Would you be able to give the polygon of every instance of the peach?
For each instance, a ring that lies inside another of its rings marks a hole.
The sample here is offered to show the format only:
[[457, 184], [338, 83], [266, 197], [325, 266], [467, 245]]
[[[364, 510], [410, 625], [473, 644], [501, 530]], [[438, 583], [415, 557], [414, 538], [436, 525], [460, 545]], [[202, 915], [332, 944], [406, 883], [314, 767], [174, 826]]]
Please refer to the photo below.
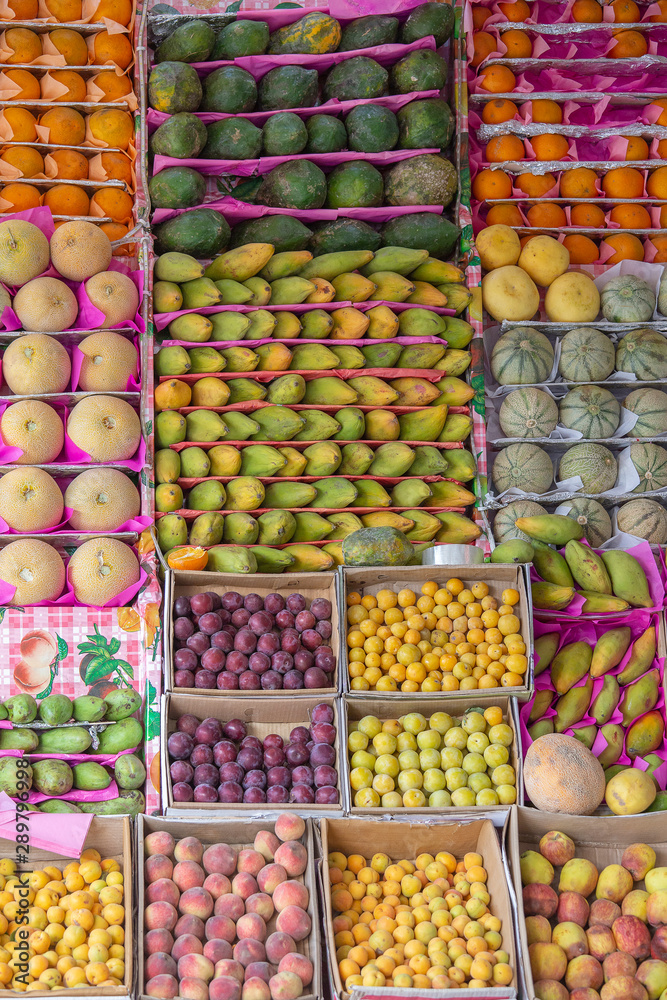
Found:
[[245, 971], [243, 967], [238, 961], [230, 959], [224, 959], [217, 962], [215, 966], [215, 978], [222, 977], [229, 977], [235, 979], [239, 984], [243, 983], [245, 976]]
[[178, 982], [174, 976], [170, 975], [159, 975], [148, 981], [144, 987], [146, 995], [153, 997], [160, 998], [160, 1000], [171, 1000], [178, 995]]
[[636, 916], [619, 916], [611, 926], [618, 950], [626, 952], [639, 961], [648, 958], [651, 953], [651, 936], [645, 924]]
[[247, 872], [239, 872], [232, 880], [232, 892], [240, 897], [245, 901], [252, 895], [258, 893], [258, 884], [255, 878]]
[[599, 990], [604, 980], [602, 967], [599, 961], [590, 955], [582, 955], [573, 959], [568, 963], [565, 975], [565, 984], [570, 991], [580, 988], [590, 988]]
[[234, 921], [238, 920], [245, 912], [245, 902], [240, 896], [231, 893], [220, 896], [215, 900], [214, 909], [215, 915], [225, 916]]
[[152, 954], [156, 952], [164, 952], [169, 953], [173, 947], [174, 939], [170, 931], [163, 928], [156, 928], [147, 933], [144, 940], [144, 950], [145, 954]]
[[596, 889], [596, 898], [601, 899], [609, 899], [620, 904], [624, 897], [633, 889], [633, 878], [629, 871], [620, 865], [613, 864], [607, 866], [600, 872]]
[[280, 932], [274, 932], [266, 939], [265, 946], [268, 961], [277, 966], [280, 961], [285, 955], [296, 951], [296, 942], [289, 934]]
[[[267, 893], [255, 893], [249, 897], [245, 902], [245, 908], [247, 913], [257, 913], [266, 923], [270, 920], [275, 910], [274, 901]], [[289, 883], [282, 883], [276, 889], [280, 889], [282, 885], [285, 885]], [[308, 899], [306, 896], [306, 906]]]
[[201, 940], [197, 937], [191, 934], [186, 934], [178, 937], [175, 941], [171, 951], [172, 957], [177, 961], [182, 957], [189, 954], [202, 954], [203, 950], [203, 946]]
[[276, 920], [276, 930], [288, 935], [297, 941], [303, 940], [309, 935], [311, 928], [311, 919], [308, 913], [300, 907], [290, 905], [280, 912]]
[[601, 924], [595, 924], [588, 927], [586, 934], [588, 946], [588, 952], [599, 961], [603, 962], [607, 957], [616, 952], [616, 945], [613, 933], [607, 925]]
[[285, 813], [280, 815], [277, 819], [274, 826], [275, 835], [279, 840], [284, 842], [294, 840], [300, 840], [305, 832], [305, 823], [303, 819], [295, 814], [289, 814]]
[[157, 928], [161, 928], [171, 931], [175, 928], [178, 918], [178, 912], [174, 906], [167, 902], [161, 901], [152, 903], [145, 908], [144, 921], [145, 927], [149, 930]]
[[162, 901], [170, 903], [173, 907], [178, 907], [181, 894], [177, 885], [170, 878], [163, 878], [149, 884], [146, 888], [146, 898], [149, 903]]
[[621, 906], [622, 915], [630, 915], [638, 917], [644, 924], [648, 922], [647, 906], [649, 895], [645, 890], [633, 889], [623, 900]]
[[568, 964], [566, 955], [557, 944], [539, 942], [529, 946], [529, 953], [531, 969], [534, 980], [551, 979], [558, 980], [562, 979]]
[[558, 906], [558, 895], [552, 887], [542, 884], [534, 883], [524, 887], [522, 893], [525, 916], [540, 915], [550, 919], [556, 913]]
[[308, 859], [307, 849], [300, 843], [294, 840], [290, 840], [282, 844], [275, 853], [274, 859], [275, 863], [283, 866], [288, 876], [292, 877], [300, 875], [306, 870]]
[[572, 922], [565, 922], [559, 924], [554, 927], [552, 935], [552, 942], [560, 946], [565, 953], [568, 961], [580, 955], [586, 954], [588, 950], [586, 934], [581, 926]]
[[667, 962], [667, 925], [659, 927], [654, 931], [651, 946], [651, 957], [655, 959]]
[[629, 871], [635, 881], [640, 881], [644, 878], [648, 871], [655, 867], [656, 859], [656, 854], [652, 847], [646, 844], [640, 843], [635, 843], [628, 846], [625, 850], [622, 856], [621, 861], [622, 866]]
[[201, 979], [206, 982], [210, 982], [214, 975], [214, 966], [212, 961], [202, 954], [183, 955], [178, 961], [178, 975], [179, 979], [189, 977]]
[[208, 874], [217, 873], [229, 876], [233, 875], [236, 869], [236, 862], [237, 858], [236, 851], [227, 844], [215, 844], [206, 849], [202, 858], [202, 863], [204, 868]]
[[149, 980], [159, 975], [170, 975], [175, 976], [177, 971], [177, 965], [172, 956], [166, 953], [154, 953], [146, 958], [144, 969], [146, 979]]
[[254, 962], [247, 966], [245, 970], [245, 977], [246, 981], [251, 978], [259, 977], [267, 983], [268, 983], [272, 975], [274, 975], [277, 970], [276, 966], [264, 961], [260, 962]]
[[241, 1000], [241, 993], [242, 985], [235, 979], [228, 976], [217, 976], [209, 985], [209, 1000]]
[[178, 862], [185, 861], [193, 861], [197, 863], [202, 862], [203, 846], [199, 840], [195, 837], [187, 837], [178, 841], [175, 845], [173, 851], [174, 856]]
[[651, 893], [646, 901], [646, 914], [649, 925], [656, 926], [667, 924], [667, 889], [662, 889]]
[[207, 940], [225, 940], [231, 944], [235, 939], [236, 935], [236, 926], [233, 920], [226, 916], [220, 915], [216, 915], [208, 918], [205, 925], [205, 931]]
[[257, 883], [260, 891], [272, 894], [280, 883], [286, 881], [288, 877], [286, 869], [281, 864], [272, 863], [262, 868], [257, 877]]
[[238, 942], [234, 947], [233, 954], [233, 958], [245, 968], [254, 963], [265, 961], [266, 955], [264, 944], [260, 940], [244, 939]]
[[305, 885], [294, 880], [288, 880], [278, 885], [275, 890], [273, 896], [273, 903], [277, 911], [281, 911], [290, 905], [298, 906], [303, 909], [307, 908], [309, 900], [309, 892]]
[[209, 991], [207, 983], [200, 979], [193, 977], [185, 977], [180, 981], [179, 988], [179, 996], [191, 1000], [208, 1000], [209, 996]]
[[535, 996], [540, 1000], [569, 1000], [569, 995], [568, 991], [562, 983], [554, 980], [538, 980], [534, 985]]
[[144, 840], [144, 846], [145, 854], [148, 856], [161, 854], [167, 856], [171, 855], [174, 850], [175, 842], [173, 837], [168, 831], [153, 831]]
[[193, 861], [188, 860], [177, 863], [173, 870], [172, 878], [181, 891], [196, 887], [202, 887], [205, 879], [205, 873], [199, 864]]
[[310, 960], [305, 956], [296, 952], [285, 956], [281, 959], [278, 969], [279, 972], [287, 971], [292, 972], [299, 976], [303, 987], [307, 986], [312, 982], [313, 974], [313, 966]]
[[558, 907], [555, 919], [559, 922], [571, 921], [585, 928], [589, 915], [590, 907], [585, 897], [577, 892], [564, 892], [559, 895]]
[[592, 988], [579, 988], [572, 991], [569, 995], [571, 1000], [600, 1000], [600, 996], [598, 991]]
[[541, 941], [547, 943], [551, 942], [551, 926], [548, 920], [542, 916], [531, 916], [526, 918], [525, 923], [527, 939], [529, 945]]
[[189, 888], [181, 896], [179, 906], [180, 913], [193, 915], [197, 916], [204, 920], [208, 918], [213, 912], [214, 902], [210, 894], [202, 888]]
[[636, 974], [636, 979], [639, 980], [648, 992], [649, 1000], [657, 1000], [667, 987], [667, 964], [661, 961], [651, 959], [641, 963]]
[[277, 973], [268, 983], [272, 1000], [298, 1000], [303, 991], [303, 987], [300, 977], [292, 972], [286, 971]]
[[635, 977], [619, 976], [613, 978], [606, 982], [600, 991], [601, 1000], [648, 1000], [648, 994], [644, 986]]
[[223, 959], [232, 959], [232, 946], [228, 941], [220, 939], [212, 939], [205, 943], [203, 949], [203, 954], [215, 964]]
[[603, 972], [605, 981], [616, 977], [623, 976], [635, 977], [637, 966], [635, 959], [631, 956], [624, 952], [616, 951], [603, 960]]
[[174, 866], [170, 858], [165, 855], [160, 854], [156, 854], [148, 857], [145, 862], [144, 869], [146, 882], [151, 883], [155, 882], [161, 879], [171, 879]]
[[256, 850], [244, 849], [239, 852], [237, 859], [237, 870], [240, 872], [247, 872], [254, 876], [264, 867], [266, 860], [262, 854]]
[[266, 937], [266, 926], [263, 919], [257, 913], [247, 913], [239, 919], [236, 925], [236, 933], [239, 940], [250, 939], [257, 941], [264, 941]]
[[263, 856], [266, 861], [272, 861], [274, 857], [275, 852], [280, 845], [279, 839], [271, 831], [262, 830], [257, 833], [253, 846], [255, 851], [259, 852]]
[[231, 893], [231, 883], [228, 877], [220, 873], [212, 873], [205, 878], [203, 886], [216, 900], [223, 895]]
[[189, 933], [203, 941], [205, 938], [205, 928], [203, 920], [199, 917], [191, 914], [185, 914], [180, 916], [174, 930], [175, 938]]
[[576, 891], [587, 898], [595, 890], [598, 878], [598, 871], [594, 864], [585, 858], [573, 858], [566, 863], [561, 870], [558, 889], [562, 891]]
[[621, 916], [621, 909], [617, 904], [610, 900], [604, 900], [600, 899], [593, 902], [590, 907], [589, 922], [589, 926], [597, 924], [602, 924], [611, 927], [616, 919]]
[[242, 1000], [271, 1000], [271, 993], [268, 984], [262, 979], [258, 977], [253, 977], [245, 981], [242, 988]]
[[558, 867], [562, 866], [574, 858], [576, 849], [574, 842], [570, 837], [558, 831], [551, 831], [543, 835], [539, 843], [539, 851], [553, 866]]

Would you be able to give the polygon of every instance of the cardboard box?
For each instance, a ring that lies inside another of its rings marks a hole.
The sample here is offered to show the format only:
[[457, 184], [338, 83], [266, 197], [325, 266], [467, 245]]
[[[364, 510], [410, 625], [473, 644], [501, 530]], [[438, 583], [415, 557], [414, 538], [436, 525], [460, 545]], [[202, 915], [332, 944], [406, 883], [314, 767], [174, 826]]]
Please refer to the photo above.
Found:
[[[124, 984], [120, 986], [109, 985], [83, 988], [59, 989], [58, 994], [65, 997], [84, 997], [88, 994], [97, 997], [127, 997], [133, 995], [134, 956], [133, 915], [134, 911], [133, 890], [132, 837], [129, 816], [111, 816], [105, 817], [93, 816], [83, 849], [94, 848], [105, 858], [117, 860], [124, 878], [124, 900], [125, 914], [124, 931], [125, 965]], [[17, 872], [29, 872], [42, 868], [46, 865], [53, 865], [61, 869], [76, 859], [37, 847], [31, 847], [26, 853], [28, 858], [27, 863], [17, 864]], [[0, 857], [16, 859], [18, 846], [14, 840], [0, 838]], [[0, 997], [15, 998], [21, 994], [10, 989], [0, 988]], [[53, 993], [46, 989], [31, 991], [32, 996], [49, 998]]]
[[[275, 814], [297, 809], [302, 816], [321, 812], [334, 815], [342, 812], [343, 795], [341, 722], [339, 700], [331, 696], [306, 696], [299, 698], [264, 699], [265, 697], [212, 699], [202, 693], [197, 695], [174, 693], [162, 696], [162, 802], [169, 815], [202, 813], [220, 816], [230, 812]], [[287, 741], [290, 732], [295, 726], [309, 725], [310, 713], [315, 706], [323, 703], [330, 705], [334, 712], [336, 763], [338, 778], [339, 802], [331, 805], [288, 803], [273, 804], [176, 802], [173, 798], [167, 747], [168, 736], [176, 730], [176, 720], [183, 714], [191, 714], [201, 719], [216, 718], [225, 721], [240, 719], [247, 725], [248, 734], [262, 739], [270, 733], [277, 733]]]
[[[205, 847], [218, 843], [226, 843], [238, 850], [252, 847], [256, 834], [261, 830], [274, 830], [274, 819], [263, 820], [239, 816], [223, 819], [197, 819], [152, 817], [140, 815], [137, 819], [136, 839], [138, 880], [137, 903], [138, 912], [137, 929], [138, 934], [137, 959], [138, 970], [136, 994], [144, 999], [144, 942], [145, 938], [144, 921], [145, 900], [143, 870], [144, 838], [153, 831], [168, 831], [176, 840], [190, 836], [197, 837]], [[316, 882], [315, 851], [311, 820], [306, 820], [306, 829], [302, 842], [308, 850], [308, 865], [304, 874], [296, 879], [307, 886], [310, 896], [308, 911], [311, 917], [312, 924], [310, 936], [297, 944], [297, 951], [311, 959], [313, 966], [313, 981], [299, 1000], [317, 1000], [322, 996], [319, 936], [319, 915]], [[275, 930], [275, 915], [268, 924], [267, 929], [269, 934]]]
[[[525, 567], [520, 565], [485, 564], [468, 566], [445, 566], [342, 569], [343, 589], [340, 604], [340, 618], [341, 654], [339, 658], [339, 669], [342, 676], [342, 691], [353, 698], [391, 699], [401, 706], [408, 700], [429, 700], [435, 693], [411, 693], [371, 691], [353, 691], [350, 686], [347, 653], [347, 594], [353, 592], [373, 595], [385, 588], [397, 591], [406, 586], [421, 596], [421, 587], [426, 581], [434, 580], [444, 585], [447, 579], [457, 578], [469, 583], [482, 580], [489, 585], [490, 595], [499, 599], [503, 589], [510, 587], [518, 590], [521, 599], [515, 609], [521, 621], [521, 633], [525, 641], [528, 666], [522, 687], [481, 689], [474, 691], [476, 701], [494, 699], [500, 691], [526, 699], [533, 685], [533, 654], [532, 605]], [[465, 698], [471, 696], [469, 691], [446, 692], [446, 698]]]
[[[383, 721], [395, 718], [396, 705], [391, 694], [380, 699], [353, 698], [345, 695], [343, 701], [341, 743], [344, 749], [345, 768], [342, 776], [347, 806], [352, 815], [361, 816], [383, 815], [389, 812], [398, 816], [421, 814], [432, 817], [454, 813], [463, 813], [472, 818], [480, 812], [489, 813], [508, 813], [509, 805], [477, 806], [466, 808], [449, 807], [427, 808], [401, 808], [388, 810], [384, 807], [364, 808], [354, 806], [354, 794], [350, 785], [350, 765], [347, 745], [351, 722], [357, 722], [365, 716], [374, 715]], [[428, 700], [401, 700], [401, 714], [416, 712], [428, 717], [437, 711], [450, 714], [455, 720], [461, 717], [466, 711], [479, 705], [479, 699], [475, 697], [478, 692], [464, 692], [470, 696], [465, 698], [433, 697]], [[522, 756], [519, 735], [518, 708], [517, 700], [504, 695], [496, 697], [492, 704], [502, 707], [504, 720], [512, 729], [514, 738], [509, 750], [509, 762], [514, 768], [516, 778], [517, 802], [523, 803]]]
[[[522, 899], [522, 886], [520, 870], [520, 854], [527, 850], [537, 850], [540, 839], [547, 831], [558, 830], [570, 836], [576, 844], [576, 856], [591, 860], [600, 871], [609, 864], [619, 864], [625, 847], [634, 843], [647, 843], [656, 851], [656, 866], [667, 866], [667, 827], [664, 813], [659, 812], [632, 816], [573, 816], [545, 812], [526, 807], [511, 809], [510, 821], [507, 830], [507, 850], [516, 900], [517, 939], [525, 982], [525, 995], [531, 1000], [537, 996], [530, 967], [528, 944], [525, 928], [525, 917]], [[644, 889], [643, 881], [634, 883], [634, 889]]]
[[[265, 698], [286, 697], [300, 697], [324, 694], [333, 695], [339, 690], [340, 624], [337, 577], [336, 572], [296, 574], [262, 574], [242, 575], [201, 571], [186, 572], [167, 570], [165, 577], [164, 630], [166, 690], [206, 696], [244, 698], [261, 696]], [[285, 596], [295, 593], [302, 593], [309, 605], [314, 598], [323, 597], [329, 600], [332, 606], [332, 636], [328, 641], [336, 661], [331, 688], [269, 691], [224, 691], [174, 687], [173, 642], [173, 605], [177, 596], [190, 596], [203, 591], [210, 591], [221, 594], [234, 590], [244, 596], [253, 593], [264, 597], [270, 593], [279, 593]]]
[[[342, 998], [349, 998], [339, 974], [333, 928], [333, 917], [328, 869], [328, 854], [338, 850], [346, 855], [364, 853], [368, 860], [376, 852], [387, 853], [392, 861], [413, 860], [423, 851], [434, 855], [441, 851], [449, 851], [461, 860], [468, 851], [482, 854], [487, 872], [492, 911], [502, 922], [503, 949], [509, 954], [511, 967], [517, 971], [517, 958], [513, 935], [513, 916], [509, 890], [497, 835], [491, 822], [487, 819], [463, 823], [415, 823], [356, 819], [352, 820], [322, 819], [320, 823], [321, 838], [324, 926], [330, 971], [336, 994]], [[419, 995], [417, 991], [374, 987], [355, 987], [354, 998], [375, 998]], [[516, 978], [510, 986], [474, 991], [474, 997], [485, 998], [515, 997], [517, 993]], [[445, 991], [429, 990], [428, 997], [470, 997], [471, 990], [453, 988]]]

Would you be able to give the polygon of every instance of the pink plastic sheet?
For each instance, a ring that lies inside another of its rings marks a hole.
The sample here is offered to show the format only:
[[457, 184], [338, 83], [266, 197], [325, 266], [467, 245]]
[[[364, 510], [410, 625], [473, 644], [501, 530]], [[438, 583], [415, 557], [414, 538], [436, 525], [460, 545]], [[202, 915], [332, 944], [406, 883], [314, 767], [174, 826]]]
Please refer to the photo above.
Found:
[[[77, 391], [84, 355], [78, 346], [74, 345], [71, 351], [72, 362], [71, 383], [71, 391]], [[135, 375], [128, 378], [125, 391], [130, 392], [139, 392], [141, 387], [140, 382], [139, 363], [139, 337], [135, 336], [132, 342], [137, 351], [137, 369]], [[128, 324], [123, 324], [124, 327]]]
[[[16, 842], [19, 832], [23, 837], [22, 825], [29, 825], [30, 846], [68, 857], [79, 858], [84, 848], [85, 841], [93, 818], [93, 814], [52, 814], [31, 812], [29, 818], [24, 818], [13, 800], [3, 790], [0, 794], [0, 836]], [[17, 823], [20, 828], [17, 832]]]
[[267, 173], [283, 163], [298, 160], [307, 160], [323, 168], [332, 168], [341, 163], [362, 160], [380, 166], [396, 163], [414, 156], [429, 153], [439, 154], [440, 148], [423, 148], [419, 149], [399, 149], [374, 153], [365, 153], [350, 151], [343, 151], [335, 153], [305, 153], [288, 156], [264, 157], [248, 160], [182, 159], [159, 155], [154, 157], [153, 176], [162, 170], [174, 166], [192, 168], [207, 176], [219, 176], [225, 174], [240, 176], [249, 176]]
[[[443, 205], [433, 205], [383, 206], [375, 208], [318, 209], [306, 210], [279, 208], [242, 202], [230, 196], [225, 196], [219, 199], [205, 203], [204, 207], [219, 211], [231, 225], [239, 222], [262, 217], [266, 215], [287, 215], [299, 219], [305, 223], [310, 222], [333, 221], [339, 218], [354, 218], [371, 223], [382, 224], [400, 215], [426, 212], [439, 215], [443, 214]], [[190, 211], [190, 209], [157, 209], [152, 216], [154, 225]]]
[[[144, 585], [147, 579], [147, 575], [140, 563], [140, 579], [100, 607], [123, 607], [132, 603], [133, 599]], [[41, 606], [50, 607], [57, 606], [62, 607], [66, 606], [87, 607], [76, 599], [69, 577], [69, 568], [66, 566], [66, 581], [63, 593], [56, 599], [52, 601], [47, 600], [38, 602], [33, 606]], [[16, 588], [6, 581], [0, 579], [0, 605], [12, 605]]]

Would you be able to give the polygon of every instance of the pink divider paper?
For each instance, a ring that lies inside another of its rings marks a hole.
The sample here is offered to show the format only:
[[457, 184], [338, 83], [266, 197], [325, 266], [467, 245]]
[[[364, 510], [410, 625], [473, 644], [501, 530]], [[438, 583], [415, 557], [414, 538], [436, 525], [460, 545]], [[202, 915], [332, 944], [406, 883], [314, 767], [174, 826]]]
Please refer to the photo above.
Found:
[[[3, 756], [10, 756], [18, 758], [25, 758], [31, 760], [37, 760], [52, 759], [63, 760], [72, 764], [84, 763], [91, 761], [107, 766], [113, 766], [119, 758], [128, 754], [134, 754], [139, 747], [135, 747], [112, 755], [108, 754], [85, 753], [79, 754], [62, 754], [52, 753], [42, 754], [21, 750], [11, 749], [3, 750]], [[10, 729], [14, 727], [9, 724]]]
[[[320, 344], [328, 347], [345, 346], [364, 347], [372, 345], [376, 341], [365, 339], [349, 339], [343, 340], [295, 338], [294, 340], [281, 340], [268, 337], [260, 340], [218, 341], [209, 341], [204, 345], [218, 349], [225, 349], [235, 347], [251, 347], [252, 349], [274, 343], [280, 343], [288, 346], [298, 344]], [[443, 338], [432, 336], [410, 338], [406, 337], [389, 338], [393, 344], [403, 347], [425, 344], [441, 345], [447, 342]], [[182, 346], [186, 348], [191, 347], [191, 342], [172, 340], [163, 340], [161, 346]], [[173, 376], [160, 376], [160, 381], [167, 380]], [[185, 376], [178, 376], [182, 379]]]
[[28, 793], [28, 803], [36, 805], [47, 800], [55, 799], [72, 802], [95, 802], [118, 798], [119, 791], [115, 780], [113, 778], [107, 789], [89, 790], [72, 789], [68, 792], [59, 796], [46, 794], [33, 790]]
[[[53, 814], [17, 811], [17, 805], [3, 790], [0, 794], [0, 836], [16, 842], [18, 833], [24, 834], [23, 826], [28, 825], [31, 846], [67, 857], [79, 858], [84, 848], [85, 841], [93, 819], [93, 814]], [[22, 828], [17, 832], [17, 823]]]
[[182, 159], [161, 155], [154, 156], [153, 175], [168, 167], [189, 167], [206, 176], [219, 176], [229, 174], [239, 176], [249, 176], [266, 173], [283, 163], [298, 160], [307, 160], [323, 168], [332, 168], [341, 163], [352, 161], [366, 161], [379, 166], [395, 163], [426, 153], [439, 154], [440, 148], [421, 148], [419, 149], [398, 149], [373, 153], [364, 153], [347, 150], [334, 153], [304, 153], [287, 156], [260, 157], [256, 159], [230, 160], [202, 159]]
[[[84, 356], [78, 345], [74, 345], [71, 351], [71, 361], [72, 365], [71, 376], [71, 392], [77, 391], [79, 382], [80, 374]], [[137, 369], [135, 375], [128, 378], [125, 391], [130, 392], [139, 392], [141, 388], [139, 365], [140, 361], [139, 337], [135, 336], [132, 341], [134, 346], [137, 351]], [[123, 323], [122, 326], [126, 327], [128, 323]]]
[[[289, 209], [246, 203], [229, 196], [205, 203], [203, 207], [219, 211], [231, 225], [247, 220], [259, 218], [268, 215], [287, 215], [305, 222], [333, 221], [339, 218], [354, 218], [371, 223], [382, 224], [400, 215], [428, 212], [434, 214], [442, 215], [444, 210], [442, 205], [429, 205], [383, 206], [375, 208], [316, 209], [310, 210]], [[190, 209], [161, 209], [156, 210], [153, 215], [154, 225], [190, 211]]]
[[[140, 562], [140, 571], [138, 580], [100, 607], [123, 607], [131, 604], [134, 598], [144, 585], [148, 577]], [[83, 607], [87, 606], [78, 601], [75, 597], [72, 585], [69, 576], [69, 568], [66, 566], [66, 581], [63, 593], [54, 600], [47, 600], [36, 602], [35, 606], [56, 607]], [[4, 580], [0, 579], [0, 605], [12, 605], [16, 589], [13, 585]]]
[[[72, 513], [72, 509], [65, 507], [63, 511], [63, 519], [57, 524], [51, 527], [41, 529], [40, 533], [46, 534], [61, 531], [67, 524]], [[10, 527], [0, 514], [0, 534], [34, 535], [34, 531], [26, 532], [20, 532]]]

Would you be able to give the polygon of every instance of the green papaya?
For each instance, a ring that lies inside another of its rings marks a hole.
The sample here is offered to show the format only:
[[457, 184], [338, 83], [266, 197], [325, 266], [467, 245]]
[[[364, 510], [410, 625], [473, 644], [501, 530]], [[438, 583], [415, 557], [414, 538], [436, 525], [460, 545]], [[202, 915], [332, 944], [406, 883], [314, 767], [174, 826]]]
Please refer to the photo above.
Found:
[[441, 90], [447, 82], [448, 70], [447, 63], [443, 57], [431, 49], [416, 49], [405, 56], [392, 66], [390, 74], [391, 85], [394, 93], [405, 94], [418, 91]]
[[207, 138], [201, 154], [204, 159], [228, 159], [235, 160], [254, 159], [258, 158], [261, 152], [262, 140], [262, 130], [246, 119], [239, 116], [234, 116], [211, 123], [207, 128]]
[[153, 230], [156, 254], [174, 251], [189, 254], [199, 259], [210, 259], [225, 249], [230, 239], [230, 228], [222, 214], [212, 209], [198, 207], [159, 224]]
[[201, 110], [221, 113], [240, 114], [253, 111], [257, 102], [257, 84], [251, 73], [237, 66], [224, 66], [215, 70], [204, 78]]
[[383, 96], [388, 90], [389, 75], [386, 69], [373, 59], [365, 56], [356, 56], [339, 63], [328, 72], [325, 78], [323, 88], [323, 96], [326, 101], [336, 99], [340, 101], [375, 98]]
[[460, 236], [460, 230], [443, 216], [430, 213], [413, 213], [399, 216], [384, 224], [380, 233], [382, 246], [401, 246], [417, 249], [427, 249], [433, 258], [447, 260], [454, 251]]
[[342, 36], [338, 51], [348, 51], [365, 48], [374, 48], [381, 45], [396, 43], [398, 34], [399, 23], [396, 17], [378, 15], [368, 15], [354, 20], [343, 28]]
[[378, 250], [381, 244], [381, 236], [368, 224], [360, 220], [355, 219], [341, 218], [317, 227], [306, 245], [314, 256], [342, 251], [359, 250]]
[[320, 153], [337, 152], [347, 148], [347, 133], [344, 124], [338, 119], [329, 115], [313, 115], [306, 120], [307, 135], [307, 143], [306, 150], [310, 153]]
[[288, 215], [268, 215], [261, 218], [248, 220], [234, 226], [229, 243], [232, 249], [248, 243], [269, 243], [273, 245], [276, 253], [283, 252], [305, 250], [312, 236], [312, 231], [297, 219], [292, 218]]
[[259, 83], [258, 92], [258, 109], [263, 111], [282, 110], [294, 108], [302, 108], [314, 106], [318, 98], [318, 74], [316, 70], [297, 65], [283, 65], [271, 70], [263, 76]]
[[197, 18], [180, 25], [156, 48], [154, 56], [154, 63], [161, 63], [170, 60], [187, 63], [203, 62], [208, 59], [216, 40], [216, 36], [212, 27], [203, 19]]
[[151, 107], [158, 111], [172, 115], [181, 112], [193, 112], [198, 110], [202, 99], [202, 86], [196, 70], [185, 62], [167, 61], [154, 66], [148, 78], [148, 100]]
[[283, 112], [271, 116], [264, 125], [262, 132], [262, 141], [264, 153], [268, 156], [286, 156], [301, 153], [308, 141], [308, 132], [305, 124], [299, 116], [292, 112]]
[[100, 735], [98, 751], [101, 754], [116, 754], [125, 750], [134, 749], [142, 744], [144, 734], [143, 727], [137, 719], [130, 717], [126, 717], [112, 726], [107, 726]]
[[207, 128], [198, 116], [189, 112], [180, 112], [171, 116], [150, 136], [149, 147], [152, 154], [168, 156], [182, 159], [197, 158], [205, 148], [207, 141]]
[[239, 57], [263, 54], [268, 47], [270, 34], [267, 21], [257, 20], [247, 20], [239, 19], [225, 25], [217, 35], [210, 57], [211, 61], [233, 60]]

